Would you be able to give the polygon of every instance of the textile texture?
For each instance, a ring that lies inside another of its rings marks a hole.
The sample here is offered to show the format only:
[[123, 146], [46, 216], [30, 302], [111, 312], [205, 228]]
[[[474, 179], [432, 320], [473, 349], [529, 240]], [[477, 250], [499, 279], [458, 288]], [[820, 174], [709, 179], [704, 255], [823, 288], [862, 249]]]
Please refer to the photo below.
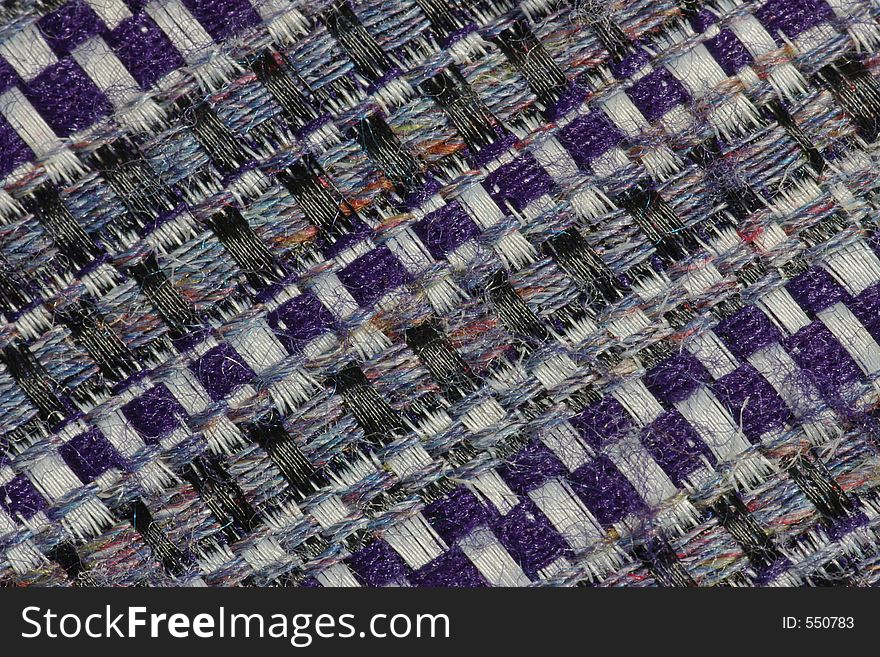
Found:
[[10, 586], [866, 586], [878, 581], [880, 446], [880, 165], [880, 4], [864, 0], [3, 0], [0, 22], [0, 583]]

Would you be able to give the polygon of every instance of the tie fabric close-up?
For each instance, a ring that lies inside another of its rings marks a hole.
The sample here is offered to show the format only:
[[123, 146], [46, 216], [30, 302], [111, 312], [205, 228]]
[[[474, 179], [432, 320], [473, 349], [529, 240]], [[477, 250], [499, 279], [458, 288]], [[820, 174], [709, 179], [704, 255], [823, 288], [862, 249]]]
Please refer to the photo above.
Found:
[[0, 5], [0, 587], [867, 587], [880, 581], [880, 7], [870, 0], [1, 0]]

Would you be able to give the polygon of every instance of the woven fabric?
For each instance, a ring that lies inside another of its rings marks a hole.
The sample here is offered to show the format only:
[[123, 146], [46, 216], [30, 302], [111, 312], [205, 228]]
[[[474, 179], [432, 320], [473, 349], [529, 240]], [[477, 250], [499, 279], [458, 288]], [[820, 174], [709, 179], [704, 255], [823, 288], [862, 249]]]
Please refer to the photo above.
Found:
[[878, 578], [880, 235], [877, 231], [880, 115], [880, 7], [869, 0], [592, 0], [72, 0], [4, 1], [0, 56], [0, 581], [7, 585], [561, 586], [870, 585]]

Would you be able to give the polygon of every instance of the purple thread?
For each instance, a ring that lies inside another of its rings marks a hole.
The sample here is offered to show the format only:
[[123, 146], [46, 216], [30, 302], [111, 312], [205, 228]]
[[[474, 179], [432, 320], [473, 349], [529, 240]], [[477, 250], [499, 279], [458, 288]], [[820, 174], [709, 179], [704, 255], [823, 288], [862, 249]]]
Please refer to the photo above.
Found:
[[781, 341], [781, 336], [778, 330], [761, 310], [754, 306], [748, 306], [720, 322], [716, 327], [715, 332], [735, 355], [741, 360], [747, 360], [751, 354], [771, 344]]
[[142, 436], [147, 444], [154, 444], [171, 433], [179, 425], [181, 417], [186, 417], [186, 412], [176, 399], [164, 385], [160, 384], [148, 390], [122, 407], [122, 413], [135, 430]]
[[617, 147], [624, 138], [622, 133], [603, 112], [595, 111], [576, 119], [559, 131], [557, 138], [560, 143], [571, 155], [580, 168], [588, 169], [594, 160], [613, 148]]
[[30, 161], [34, 158], [34, 154], [12, 126], [8, 123], [4, 117], [0, 114], [0, 179], [11, 173], [17, 167]]
[[613, 397], [608, 396], [595, 403], [588, 406], [577, 415], [570, 419], [570, 423], [575, 427], [587, 443], [595, 450], [600, 450], [603, 446], [627, 433], [634, 426], [630, 416], [619, 401]]
[[411, 570], [397, 553], [383, 540], [374, 540], [373, 542], [347, 559], [347, 563], [359, 579], [367, 586], [382, 587], [406, 581], [407, 577]]
[[74, 437], [57, 450], [65, 462], [83, 483], [90, 483], [109, 469], [115, 467], [121, 467], [123, 462], [119, 454], [110, 442], [106, 440], [98, 429], [94, 428]]
[[513, 491], [522, 496], [539, 487], [551, 479], [566, 475], [567, 469], [551, 450], [538, 440], [533, 440], [505, 463], [497, 468], [498, 473], [510, 487]]
[[427, 215], [413, 225], [412, 229], [428, 249], [433, 258], [440, 260], [463, 243], [479, 235], [481, 230], [455, 200], [454, 201]]
[[816, 314], [840, 301], [846, 300], [849, 296], [844, 288], [835, 281], [826, 270], [814, 267], [792, 279], [785, 287], [799, 305], [810, 313]]
[[260, 23], [261, 19], [252, 6], [247, 0], [183, 0], [183, 3], [216, 42], [223, 41], [243, 31]]
[[225, 398], [235, 390], [253, 379], [254, 373], [237, 352], [228, 343], [223, 343], [209, 350], [197, 361], [189, 366], [193, 371], [208, 393], [212, 400], [217, 401]]
[[533, 579], [537, 577], [538, 571], [567, 553], [568, 549], [562, 537], [554, 528], [550, 522], [532, 501], [526, 497], [513, 509], [503, 516], [499, 515], [492, 524], [493, 531], [501, 544], [520, 565], [527, 576]]
[[281, 342], [290, 353], [299, 353], [303, 346], [331, 329], [334, 325], [334, 318], [314, 293], [306, 292], [286, 302], [267, 315], [267, 322]]
[[423, 514], [433, 528], [447, 544], [451, 545], [468, 534], [477, 526], [486, 524], [488, 520], [488, 515], [485, 508], [470, 491], [460, 486], [442, 499], [432, 503], [424, 509]]
[[744, 364], [715, 382], [713, 389], [719, 400], [729, 408], [735, 422], [751, 442], [755, 443], [760, 440], [761, 435], [775, 428], [783, 426], [791, 417], [791, 412], [776, 391], [755, 368], [748, 364]]
[[370, 307], [390, 290], [402, 286], [409, 278], [406, 271], [388, 247], [380, 246], [355, 260], [337, 274], [360, 307]]
[[817, 321], [803, 328], [785, 341], [785, 347], [799, 367], [804, 370], [826, 400], [835, 401], [839, 399], [838, 391], [843, 385], [858, 380], [861, 375], [858, 367], [841, 344], [821, 322]]
[[650, 455], [677, 486], [681, 486], [684, 480], [699, 469], [705, 467], [704, 459], [714, 465], [716, 460], [697, 432], [677, 410], [673, 409], [662, 413], [642, 431], [641, 442]]
[[652, 368], [645, 374], [644, 381], [646, 385], [655, 397], [670, 404], [681, 402], [688, 398], [699, 386], [710, 378], [706, 369], [698, 359], [688, 352], [682, 351]]
[[112, 110], [110, 103], [74, 60], [68, 57], [45, 69], [25, 86], [24, 90], [27, 97], [42, 117], [60, 137], [67, 137], [94, 124], [99, 119], [109, 114]]
[[119, 59], [142, 89], [147, 90], [168, 73], [183, 66], [185, 62], [178, 51], [160, 28], [147, 14], [143, 13], [126, 19], [107, 35], [107, 42]]
[[483, 184], [497, 204], [502, 208], [507, 201], [518, 211], [523, 211], [529, 203], [552, 190], [554, 186], [553, 180], [532, 155], [525, 153], [511, 162], [500, 167], [487, 176]]
[[421, 587], [449, 587], [464, 588], [487, 587], [488, 583], [459, 547], [453, 547], [444, 554], [438, 557], [414, 573], [410, 581], [415, 585]]
[[660, 68], [638, 80], [627, 92], [632, 101], [650, 123], [659, 119], [676, 105], [690, 103], [690, 98], [686, 91], [679, 81], [666, 68]]
[[778, 43], [782, 45], [782, 40], [777, 36], [777, 31], [783, 31], [789, 38], [794, 38], [803, 32], [821, 23], [833, 18], [833, 12], [828, 4], [822, 0], [770, 0], [754, 12], [755, 17], [763, 24]]
[[600, 523], [605, 527], [609, 527], [623, 519], [628, 515], [644, 511], [645, 504], [631, 484], [619, 471], [607, 456], [600, 456], [571, 473], [570, 479], [572, 488]]
[[47, 508], [47, 503], [43, 498], [29, 479], [23, 474], [19, 474], [8, 483], [0, 486], [0, 505], [9, 515], [15, 519], [29, 520], [41, 511]]
[[60, 56], [68, 55], [77, 46], [91, 37], [100, 34], [104, 29], [104, 25], [92, 8], [81, 0], [75, 0], [42, 17], [37, 23], [48, 44]]
[[742, 68], [752, 63], [753, 58], [742, 43], [731, 30], [725, 28], [714, 37], [705, 41], [704, 45], [728, 76], [733, 76]]

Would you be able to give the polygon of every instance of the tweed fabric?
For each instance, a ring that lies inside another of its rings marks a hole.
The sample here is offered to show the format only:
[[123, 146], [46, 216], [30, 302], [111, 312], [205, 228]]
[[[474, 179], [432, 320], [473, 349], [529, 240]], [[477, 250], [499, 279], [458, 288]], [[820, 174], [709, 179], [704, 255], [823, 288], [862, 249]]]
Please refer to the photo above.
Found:
[[670, 1], [456, 0], [44, 0], [3, 3], [0, 62], [0, 582], [10, 585], [558, 586], [871, 585], [877, 580], [880, 309], [878, 5], [867, 0]]

